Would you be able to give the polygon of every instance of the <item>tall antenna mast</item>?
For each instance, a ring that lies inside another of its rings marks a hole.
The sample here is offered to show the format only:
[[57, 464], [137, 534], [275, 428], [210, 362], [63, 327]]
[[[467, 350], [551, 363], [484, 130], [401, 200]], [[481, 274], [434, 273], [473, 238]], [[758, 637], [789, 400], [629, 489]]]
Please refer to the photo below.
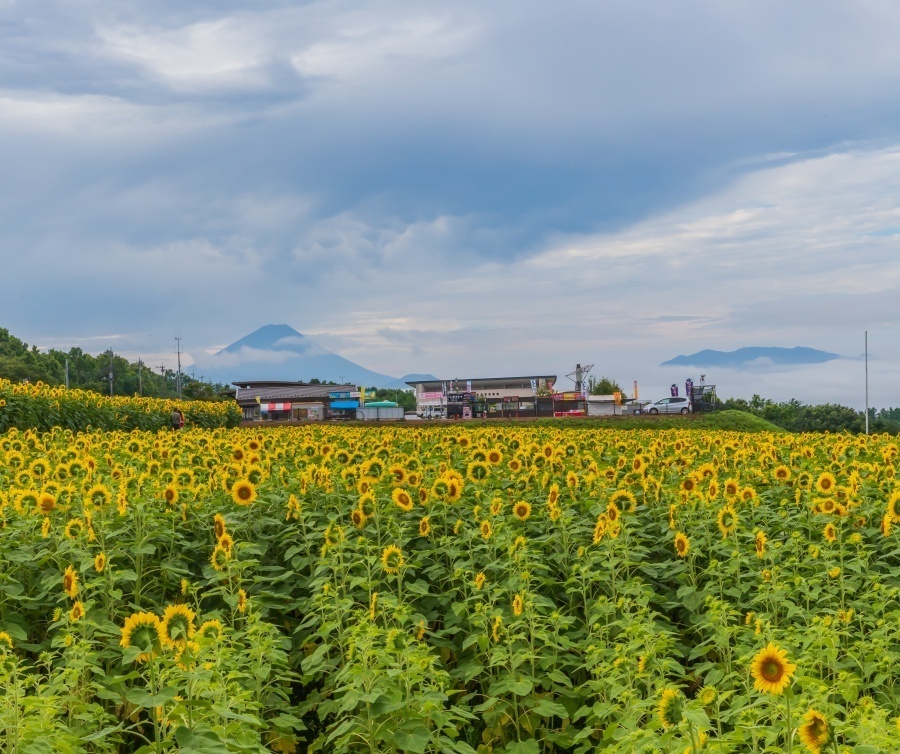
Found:
[[575, 382], [575, 392], [582, 392], [584, 382], [594, 365], [590, 364], [582, 366], [581, 364], [577, 364], [574, 372], [568, 374], [567, 376]]
[[865, 353], [865, 434], [869, 435], [869, 397], [868, 374], [868, 357], [867, 336], [867, 332], [866, 330], [864, 335]]
[[175, 340], [177, 345], [177, 365], [176, 388], [176, 394], [179, 401], [182, 397], [182, 388], [181, 355], [180, 343], [182, 338], [180, 336], [176, 336]]

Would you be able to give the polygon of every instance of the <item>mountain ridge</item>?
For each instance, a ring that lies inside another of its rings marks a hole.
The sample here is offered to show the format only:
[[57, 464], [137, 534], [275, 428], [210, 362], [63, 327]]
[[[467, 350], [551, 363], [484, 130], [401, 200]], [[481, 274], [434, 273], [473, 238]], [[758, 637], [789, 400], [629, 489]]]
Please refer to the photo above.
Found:
[[815, 364], [847, 358], [841, 355], [812, 348], [798, 346], [793, 348], [775, 347], [743, 347], [730, 352], [707, 349], [688, 355], [679, 355], [663, 363], [659, 366], [729, 367], [738, 367], [756, 364], [761, 365], [767, 362], [774, 366]]

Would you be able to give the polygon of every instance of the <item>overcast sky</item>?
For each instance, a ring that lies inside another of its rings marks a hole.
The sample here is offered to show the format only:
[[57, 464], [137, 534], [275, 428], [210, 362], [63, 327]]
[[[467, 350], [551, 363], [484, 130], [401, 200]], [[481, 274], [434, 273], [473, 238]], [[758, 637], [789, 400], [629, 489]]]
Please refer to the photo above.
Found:
[[[32, 344], [171, 359], [176, 333], [196, 360], [267, 323], [287, 323], [331, 350], [381, 373], [429, 372], [445, 377], [568, 372], [580, 361], [649, 397], [701, 370], [662, 370], [657, 364], [681, 353], [755, 345], [808, 346], [858, 358], [868, 329], [873, 404], [900, 405], [900, 6], [890, 0], [568, 2], [268, 2], [144, 0], [0, 0], [0, 253], [3, 265], [0, 324]], [[810, 368], [708, 373], [723, 394], [863, 404], [863, 363], [849, 360]]]

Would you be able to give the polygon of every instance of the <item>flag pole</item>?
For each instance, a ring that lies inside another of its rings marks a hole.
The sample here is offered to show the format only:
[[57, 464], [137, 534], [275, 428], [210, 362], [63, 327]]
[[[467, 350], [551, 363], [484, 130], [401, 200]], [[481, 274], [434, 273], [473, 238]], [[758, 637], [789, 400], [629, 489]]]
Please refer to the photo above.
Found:
[[864, 335], [865, 349], [865, 403], [866, 407], [865, 414], [865, 434], [869, 435], [869, 397], [868, 374], [868, 361], [867, 332], [866, 330]]

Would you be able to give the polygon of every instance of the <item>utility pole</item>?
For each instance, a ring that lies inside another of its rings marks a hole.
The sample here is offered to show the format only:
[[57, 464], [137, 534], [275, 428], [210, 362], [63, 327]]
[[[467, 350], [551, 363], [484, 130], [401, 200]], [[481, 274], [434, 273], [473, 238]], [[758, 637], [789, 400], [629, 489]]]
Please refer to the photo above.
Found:
[[65, 360], [65, 386], [68, 390], [70, 386], [69, 377], [69, 360], [67, 357]]
[[165, 366], [163, 362], [159, 367], [161, 371], [161, 379], [160, 396], [163, 397], [165, 396], [166, 379], [165, 374]]
[[181, 361], [180, 357], [181, 353], [180, 346], [181, 336], [176, 336], [177, 351], [176, 349], [177, 357], [177, 365], [176, 388], [176, 394], [178, 399], [181, 400], [182, 396], [182, 384]]
[[113, 397], [113, 383], [114, 379], [113, 366], [113, 353], [110, 349], [110, 358], [108, 378], [109, 380], [109, 385], [110, 397]]
[[142, 361], [139, 357], [138, 364], [138, 370], [139, 392], [139, 396], [143, 396], [142, 389]]
[[865, 434], [869, 435], [869, 400], [868, 377], [868, 358], [867, 335], [867, 331], [865, 331], [864, 339], [865, 347]]

